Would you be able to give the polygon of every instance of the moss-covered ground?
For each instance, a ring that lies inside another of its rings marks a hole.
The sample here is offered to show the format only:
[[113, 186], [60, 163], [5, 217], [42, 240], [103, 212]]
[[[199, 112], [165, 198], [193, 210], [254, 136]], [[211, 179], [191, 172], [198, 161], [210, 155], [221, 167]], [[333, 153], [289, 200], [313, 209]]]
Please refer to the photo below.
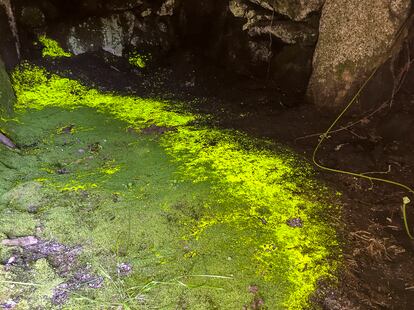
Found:
[[[101, 309], [120, 307], [126, 309], [243, 309], [301, 309], [307, 307], [309, 297], [315, 290], [318, 280], [331, 277], [336, 268], [337, 246], [336, 235], [326, 215], [332, 212], [332, 195], [313, 179], [312, 169], [290, 151], [265, 141], [258, 141], [237, 132], [208, 127], [200, 116], [183, 112], [180, 105], [156, 100], [100, 93], [77, 82], [51, 74], [42, 69], [27, 64], [17, 69], [13, 77], [18, 100], [16, 115], [1, 125], [21, 148], [19, 152], [0, 147], [0, 239], [30, 236], [56, 241], [69, 247], [82, 246], [78, 260], [104, 279], [104, 285], [99, 288], [83, 288], [73, 292], [63, 307], [69, 309]], [[0, 302], [19, 297], [19, 308], [54, 307], [50, 298], [54, 288], [65, 280], [44, 258], [28, 265], [26, 272], [0, 269]], [[125, 277], [116, 270], [121, 263], [132, 265], [132, 273]], [[13, 254], [10, 247], [0, 246], [1, 259], [4, 263]]]

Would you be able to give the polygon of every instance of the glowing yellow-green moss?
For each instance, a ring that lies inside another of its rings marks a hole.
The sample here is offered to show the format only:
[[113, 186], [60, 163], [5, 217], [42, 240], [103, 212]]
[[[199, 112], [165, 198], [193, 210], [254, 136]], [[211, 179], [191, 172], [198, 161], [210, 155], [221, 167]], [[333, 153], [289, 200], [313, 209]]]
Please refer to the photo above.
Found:
[[[267, 221], [260, 229], [265, 236], [260, 247], [255, 250], [254, 259], [258, 266], [258, 272], [270, 281], [280, 281], [280, 277], [288, 280], [290, 289], [285, 304], [289, 309], [299, 309], [303, 306], [305, 298], [314, 290], [318, 278], [329, 275], [333, 267], [327, 261], [333, 246], [337, 245], [334, 237], [336, 232], [326, 224], [316, 215], [328, 207], [315, 201], [315, 190], [320, 190], [311, 179], [311, 168], [289, 153], [275, 155], [275, 153], [252, 146], [252, 140], [240, 134], [206, 128], [184, 127], [169, 135], [162, 142], [166, 148], [181, 164], [184, 174], [197, 181], [209, 180], [214, 182], [217, 193], [221, 193], [222, 202], [229, 201], [231, 205], [228, 209], [216, 208], [211, 213], [211, 217], [201, 219], [195, 226], [194, 235], [198, 239], [211, 226], [227, 224], [242, 229], [258, 225], [258, 218]], [[300, 217], [304, 224], [302, 228], [294, 228], [287, 225], [287, 220]], [[242, 240], [246, 247], [257, 247], [256, 236]], [[273, 271], [277, 268], [278, 272]]]
[[108, 163], [108, 164], [101, 168], [101, 172], [108, 175], [112, 175], [120, 171], [121, 169], [121, 167], [116, 165], [115, 166], [113, 162]]
[[[337, 265], [331, 258], [337, 246], [335, 230], [325, 220], [322, 215], [331, 206], [319, 201], [325, 190], [312, 180], [312, 171], [308, 165], [289, 152], [250, 138], [238, 132], [191, 125], [197, 116], [172, 109], [168, 102], [102, 93], [84, 86], [78, 82], [49, 73], [40, 68], [25, 64], [14, 72], [13, 80], [18, 100], [16, 108], [21, 110], [28, 108], [40, 109], [51, 106], [73, 109], [82, 106], [90, 107], [109, 114], [137, 128], [143, 128], [153, 124], [176, 128], [160, 137], [160, 143], [180, 167], [180, 177], [197, 182], [209, 182], [217, 200], [205, 206], [204, 215], [191, 224], [192, 234], [183, 238], [189, 240], [193, 238], [201, 244], [207, 244], [209, 238], [221, 238], [220, 235], [211, 235], [213, 227], [227, 227], [228, 231], [237, 232], [234, 246], [251, 250], [251, 261], [256, 267], [257, 274], [272, 283], [280, 283], [280, 292], [283, 297], [280, 308], [301, 309], [307, 306], [309, 297], [315, 289], [319, 279], [331, 276]], [[73, 191], [84, 188], [87, 184], [68, 184], [64, 189]], [[300, 219], [304, 227], [290, 227], [287, 222], [292, 219]], [[118, 171], [118, 166], [101, 169], [101, 173], [110, 175]], [[193, 250], [184, 255], [189, 259], [199, 256], [199, 251]], [[246, 231], [255, 231], [253, 235]]]
[[52, 39], [45, 36], [46, 35], [40, 35], [38, 39], [41, 44], [43, 45], [42, 54], [43, 57], [59, 58], [64, 57], [72, 57], [71, 53], [64, 51], [64, 49], [60, 46], [58, 42]]
[[146, 67], [147, 64], [150, 59], [150, 56], [138, 53], [139, 52], [135, 52], [133, 53], [132, 53], [128, 60], [131, 65], [142, 69]]
[[75, 180], [64, 186], [59, 188], [62, 191], [74, 191], [85, 190], [95, 188], [99, 187], [98, 186], [98, 185], [94, 183], [87, 183], [89, 184], [75, 182]]
[[114, 117], [124, 120], [138, 128], [143, 128], [152, 123], [161, 126], [169, 126], [171, 127], [184, 125], [197, 118], [192, 115], [179, 113], [175, 111], [168, 110], [168, 103], [150, 99], [144, 99], [136, 97], [120, 96], [112, 94], [103, 94], [98, 91], [93, 89], [89, 89], [76, 81], [54, 75], [50, 75], [43, 69], [26, 64], [13, 73], [14, 88], [19, 97], [16, 109], [32, 108], [39, 109], [50, 106], [68, 108], [72, 109], [81, 106], [86, 106], [97, 109], [98, 111], [111, 113]]

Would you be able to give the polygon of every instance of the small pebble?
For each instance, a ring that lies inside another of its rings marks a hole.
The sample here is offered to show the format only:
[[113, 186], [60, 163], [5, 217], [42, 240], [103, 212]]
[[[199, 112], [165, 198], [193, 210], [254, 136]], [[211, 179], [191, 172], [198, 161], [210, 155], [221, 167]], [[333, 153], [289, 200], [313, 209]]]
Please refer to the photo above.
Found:
[[303, 227], [303, 221], [299, 218], [292, 218], [287, 221], [287, 225], [291, 227]]
[[12, 239], [8, 239], [2, 240], [2, 244], [6, 246], [17, 246], [24, 247], [37, 244], [39, 241], [36, 237], [32, 236], [26, 236], [28, 237], [23, 237]]
[[253, 294], [257, 294], [259, 290], [257, 285], [250, 285], [248, 289], [249, 292]]
[[117, 269], [118, 275], [122, 276], [126, 276], [130, 274], [132, 271], [132, 265], [128, 263], [120, 263], [119, 265], [118, 263]]
[[27, 209], [29, 213], [37, 213], [37, 211], [39, 208], [38, 206], [34, 205], [30, 204], [32, 205], [29, 205]]
[[65, 168], [60, 168], [62, 169], [58, 169], [57, 172], [57, 173], [61, 175], [67, 174], [70, 172]]
[[0, 308], [3, 309], [14, 309], [17, 305], [17, 303], [13, 300], [9, 300], [4, 303], [0, 304]]

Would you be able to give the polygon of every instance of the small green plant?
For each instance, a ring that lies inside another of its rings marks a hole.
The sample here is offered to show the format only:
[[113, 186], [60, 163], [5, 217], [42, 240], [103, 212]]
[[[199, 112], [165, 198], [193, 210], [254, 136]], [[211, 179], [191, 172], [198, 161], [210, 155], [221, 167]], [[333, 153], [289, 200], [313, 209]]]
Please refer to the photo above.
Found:
[[150, 54], [147, 55], [138, 53], [139, 52], [134, 52], [130, 55], [129, 60], [129, 62], [132, 66], [143, 69], [144, 68], [148, 65], [147, 64], [150, 59]]
[[45, 36], [46, 35], [40, 35], [38, 39], [41, 44], [43, 45], [42, 56], [45, 57], [57, 58], [66, 57], [71, 57], [72, 55], [71, 53], [67, 52], [60, 46], [58, 42], [52, 39]]

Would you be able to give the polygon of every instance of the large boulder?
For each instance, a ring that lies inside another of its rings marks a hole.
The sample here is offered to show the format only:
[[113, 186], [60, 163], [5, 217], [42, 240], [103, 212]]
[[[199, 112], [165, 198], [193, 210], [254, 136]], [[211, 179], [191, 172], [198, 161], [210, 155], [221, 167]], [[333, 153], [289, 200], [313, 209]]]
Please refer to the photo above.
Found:
[[391, 54], [396, 54], [400, 48], [399, 41], [396, 41], [399, 30], [406, 20], [410, 7], [411, 0], [346, 0], [326, 0], [322, 13], [319, 30], [319, 37], [313, 60], [313, 71], [308, 88], [308, 96], [317, 106], [338, 109], [342, 108], [347, 101], [351, 99], [354, 94], [376, 67], [387, 62]]
[[13, 108], [14, 103], [16, 98], [15, 97], [9, 77], [6, 71], [3, 63], [1, 59], [0, 60], [0, 116], [7, 115], [11, 113]]

